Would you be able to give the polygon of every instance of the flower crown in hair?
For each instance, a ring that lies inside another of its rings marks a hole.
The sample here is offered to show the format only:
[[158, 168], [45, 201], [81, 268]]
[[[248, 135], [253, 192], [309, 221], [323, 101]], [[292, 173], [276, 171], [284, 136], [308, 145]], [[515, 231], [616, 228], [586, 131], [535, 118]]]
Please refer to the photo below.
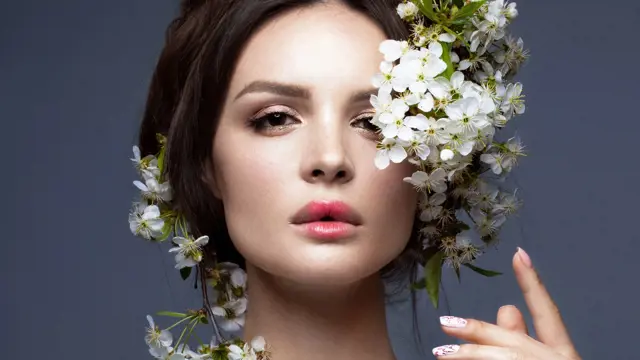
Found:
[[[514, 137], [502, 142], [494, 139], [495, 132], [525, 110], [521, 84], [509, 82], [529, 55], [521, 39], [514, 39], [505, 32], [506, 27], [517, 15], [516, 4], [498, 0], [407, 0], [397, 6], [397, 14], [411, 26], [410, 38], [402, 41], [386, 40], [378, 48], [385, 55], [378, 74], [371, 80], [379, 92], [370, 99], [377, 113], [371, 122], [380, 128], [382, 137], [374, 161], [379, 170], [406, 160], [415, 165], [418, 170], [403, 180], [413, 185], [420, 194], [419, 209], [421, 251], [420, 261], [424, 268], [424, 278], [412, 285], [412, 289], [426, 289], [434, 306], [438, 306], [440, 278], [443, 266], [450, 266], [460, 278], [460, 268], [465, 267], [486, 276], [494, 276], [500, 273], [479, 268], [472, 263], [489, 246], [495, 244], [506, 218], [517, 210], [520, 204], [514, 192], [505, 192], [497, 186], [524, 154], [520, 140]], [[172, 190], [165, 177], [164, 165], [166, 138], [159, 134], [160, 153], [143, 157], [135, 146], [133, 163], [143, 179], [133, 183], [142, 193], [129, 215], [130, 230], [136, 235], [154, 242], [172, 241], [170, 250], [183, 279], [188, 279], [194, 267], [203, 295], [203, 308], [182, 313], [161, 311], [157, 314], [178, 319], [172, 326], [161, 329], [150, 315], [145, 339], [151, 355], [158, 359], [267, 360], [270, 356], [264, 339], [259, 336], [247, 342], [224, 335], [242, 329], [247, 306], [246, 273], [237, 265], [204, 258], [203, 248], [209, 241], [208, 236], [194, 237], [185, 218], [172, 204]], [[198, 339], [194, 332], [195, 326], [209, 325], [213, 331], [211, 342], [192, 349], [188, 344]], [[170, 331], [179, 326], [181, 330], [177, 339]]]

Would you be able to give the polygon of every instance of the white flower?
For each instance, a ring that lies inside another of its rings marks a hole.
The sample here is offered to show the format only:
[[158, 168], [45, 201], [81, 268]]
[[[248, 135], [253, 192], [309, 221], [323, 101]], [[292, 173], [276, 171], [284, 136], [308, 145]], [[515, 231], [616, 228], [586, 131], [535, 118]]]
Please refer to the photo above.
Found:
[[423, 171], [417, 171], [413, 173], [411, 177], [405, 177], [403, 180], [413, 185], [419, 189], [428, 189], [434, 192], [439, 193], [445, 192], [447, 188], [446, 181], [446, 172], [442, 168], [438, 168], [433, 171], [430, 175]]
[[452, 160], [455, 155], [453, 149], [463, 156], [468, 156], [474, 148], [475, 144], [474, 140], [467, 135], [462, 129], [459, 129], [455, 124], [446, 128], [448, 133], [445, 137], [447, 148], [443, 149], [441, 153], [441, 156], [444, 161]]
[[379, 46], [379, 50], [384, 56], [385, 61], [392, 62], [397, 60], [409, 50], [409, 45], [407, 41], [384, 40]]
[[249, 344], [245, 343], [242, 349], [238, 345], [233, 344], [229, 346], [229, 350], [228, 359], [231, 360], [256, 360], [257, 356]]
[[457, 247], [461, 247], [466, 245], [471, 244], [472, 240], [471, 232], [469, 231], [463, 231], [459, 233], [455, 236], [456, 241], [456, 245]]
[[406, 141], [410, 140], [413, 134], [412, 128], [405, 123], [404, 114], [410, 109], [406, 104], [399, 99], [394, 99], [392, 106], [392, 111], [389, 113], [382, 113], [378, 119], [384, 126], [382, 129], [382, 135], [386, 138], [395, 138], [396, 136], [400, 139]]
[[160, 330], [160, 328], [155, 325], [153, 318], [149, 315], [146, 316], [149, 326], [146, 330], [145, 342], [152, 348], [165, 348], [171, 346], [173, 339], [172, 335], [169, 331], [165, 330]]
[[396, 163], [400, 163], [407, 158], [407, 153], [403, 145], [404, 144], [401, 140], [397, 140], [386, 138], [378, 145], [378, 150], [376, 154], [374, 162], [376, 167], [379, 169], [384, 169], [388, 167], [390, 163], [390, 161]]
[[477, 230], [481, 236], [487, 236], [494, 235], [500, 228], [506, 220], [505, 214], [497, 213], [488, 213], [477, 207], [471, 210], [470, 214], [476, 225]]
[[[523, 40], [521, 38], [515, 39], [514, 37], [507, 35], [503, 40], [505, 44], [498, 49], [493, 55], [494, 58], [497, 63], [502, 65], [501, 69], [503, 73], [507, 73], [512, 69], [517, 70], [520, 65], [529, 57], [529, 51], [524, 48]], [[508, 48], [505, 52], [504, 47]]]
[[482, 181], [478, 181], [476, 188], [467, 198], [469, 205], [482, 209], [492, 209], [496, 203], [499, 191], [487, 183]]
[[485, 163], [489, 165], [491, 169], [494, 174], [499, 175], [503, 172], [503, 165], [504, 156], [498, 152], [492, 153], [486, 153], [480, 155], [480, 160]]
[[140, 150], [137, 146], [133, 146], [133, 151], [134, 157], [130, 159], [134, 164], [136, 169], [142, 172], [142, 174], [145, 178], [160, 175], [160, 170], [158, 167], [158, 161], [153, 155], [149, 155], [142, 159]]
[[370, 100], [371, 105], [375, 108], [375, 114], [371, 122], [378, 127], [382, 127], [381, 123], [379, 119], [382, 114], [386, 114], [392, 112], [392, 105], [394, 100], [391, 95], [389, 91], [383, 91], [383, 89], [379, 89], [378, 95], [371, 95]]
[[426, 137], [426, 144], [432, 146], [440, 145], [446, 142], [447, 131], [446, 130], [448, 123], [446, 119], [438, 119], [437, 121], [432, 117], [426, 118], [426, 128], [424, 129], [424, 133]]
[[398, 83], [394, 87], [395, 92], [402, 92], [409, 88], [411, 92], [420, 95], [426, 92], [428, 82], [448, 68], [446, 64], [440, 57], [443, 51], [442, 46], [438, 43], [431, 43], [428, 48], [422, 48], [419, 50], [412, 50], [403, 56], [400, 63], [393, 69], [392, 73], [398, 79]]
[[168, 182], [160, 184], [155, 177], [147, 177], [144, 183], [136, 180], [133, 183], [136, 187], [142, 191], [142, 196], [153, 201], [169, 202], [172, 198], [172, 193], [171, 188]]
[[443, 77], [436, 78], [434, 83], [432, 83], [428, 90], [433, 93], [439, 99], [447, 97], [447, 93], [453, 95], [462, 93], [463, 84], [465, 84], [464, 75], [461, 71], [455, 71], [451, 76], [450, 81]]
[[457, 76], [452, 76], [453, 83], [447, 79], [441, 76], [436, 77], [433, 81], [428, 81], [427, 86], [429, 93], [433, 95], [434, 101], [433, 107], [439, 110], [442, 110], [449, 104], [453, 101], [453, 95], [457, 92], [457, 88], [455, 88], [451, 85], [458, 85], [455, 83], [459, 78], [458, 74]]
[[251, 346], [254, 351], [259, 352], [265, 351], [266, 343], [265, 344], [265, 339], [261, 336], [255, 336], [251, 341]]
[[453, 159], [455, 155], [455, 154], [451, 149], [445, 148], [440, 153], [440, 158], [444, 161], [448, 161]]
[[159, 359], [165, 360], [169, 359], [170, 355], [170, 354], [173, 349], [172, 347], [151, 347], [147, 350], [149, 350], [149, 352], [154, 358]]
[[398, 120], [396, 119], [403, 119], [406, 113], [410, 109], [408, 105], [401, 99], [397, 98], [391, 100], [390, 104], [379, 102], [382, 101], [386, 101], [388, 100], [385, 96], [375, 103], [382, 108], [384, 111], [380, 113], [379, 112], [378, 121], [383, 124], [392, 124]]
[[418, 9], [416, 5], [412, 2], [409, 2], [405, 3], [400, 3], [397, 7], [397, 12], [400, 17], [405, 20], [408, 20], [412, 18], [418, 13]]
[[216, 306], [212, 308], [213, 314], [221, 318], [220, 321], [220, 327], [225, 331], [238, 331], [244, 326], [245, 318], [245, 313], [247, 305], [247, 298], [240, 298], [226, 302], [223, 306]]
[[438, 219], [442, 212], [443, 207], [441, 206], [446, 200], [446, 195], [442, 193], [436, 193], [429, 197], [426, 202], [422, 204], [422, 210], [420, 214], [420, 220], [424, 222], [428, 222], [433, 220]]
[[521, 95], [522, 89], [522, 84], [518, 83], [514, 84], [508, 84], [506, 88], [501, 106], [501, 110], [508, 119], [512, 117], [514, 113], [519, 115], [525, 113], [525, 105], [523, 99], [524, 95]]
[[138, 146], [133, 146], [133, 148], [134, 158], [131, 158], [131, 160], [137, 168], [139, 168], [141, 164], [141, 154], [140, 150]]
[[240, 288], [244, 288], [246, 284], [246, 281], [247, 277], [245, 271], [240, 268], [238, 268], [231, 271], [231, 277], [230, 275], [231, 284], [235, 287]]
[[180, 269], [186, 267], [193, 267], [202, 260], [202, 253], [201, 248], [207, 244], [209, 240], [209, 236], [202, 236], [195, 240], [188, 238], [178, 236], [173, 238], [173, 242], [179, 245], [170, 249], [169, 252], [177, 252], [175, 259], [176, 263], [176, 268]]
[[429, 27], [426, 31], [424, 35], [426, 39], [428, 44], [442, 42], [448, 43], [452, 43], [456, 40], [455, 36], [449, 33], [443, 31], [442, 27], [438, 25], [434, 25]]
[[431, 225], [427, 225], [420, 230], [420, 233], [427, 237], [440, 235], [440, 233], [439, 229], [435, 226]]
[[391, 88], [392, 88], [395, 81], [396, 81], [392, 73], [393, 68], [393, 64], [390, 62], [384, 61], [380, 63], [380, 72], [373, 77], [371, 81], [373, 86], [380, 89], [380, 91], [386, 92], [390, 92]]
[[414, 131], [413, 136], [409, 142], [410, 143], [409, 148], [412, 152], [416, 154], [422, 161], [426, 160], [431, 152], [431, 148], [426, 144], [426, 137], [423, 133], [415, 132]]
[[134, 235], [143, 237], [148, 240], [163, 235], [164, 220], [160, 218], [161, 214], [158, 206], [154, 205], [147, 206], [145, 203], [135, 203], [129, 217], [130, 230]]
[[503, 213], [506, 215], [514, 214], [521, 205], [521, 201], [516, 197], [514, 191], [514, 194], [509, 194], [501, 193], [500, 198], [498, 203], [494, 205], [494, 211]]
[[516, 17], [518, 16], [518, 11], [516, 8], [516, 3], [509, 3], [503, 12], [507, 18], [507, 19], [511, 21], [512, 20]]
[[479, 103], [477, 99], [473, 97], [463, 99], [459, 100], [448, 106], [445, 109], [446, 114], [451, 121], [449, 124], [453, 126], [457, 131], [461, 131], [465, 134], [474, 135], [478, 130], [490, 125], [490, 124], [486, 115], [480, 113]]
[[435, 103], [433, 96], [429, 93], [427, 93], [419, 100], [418, 107], [419, 109], [426, 113], [427, 113], [433, 110]]
[[523, 156], [524, 154], [524, 150], [523, 152], [524, 147], [521, 141], [518, 137], [514, 137], [509, 139], [505, 145], [505, 146], [509, 151], [511, 155], [516, 156]]

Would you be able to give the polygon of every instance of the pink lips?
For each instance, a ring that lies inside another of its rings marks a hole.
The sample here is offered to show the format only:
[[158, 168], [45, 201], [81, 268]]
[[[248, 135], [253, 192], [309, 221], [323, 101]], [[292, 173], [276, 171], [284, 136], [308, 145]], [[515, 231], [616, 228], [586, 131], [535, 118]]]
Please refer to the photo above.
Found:
[[312, 201], [295, 214], [291, 223], [302, 231], [304, 235], [321, 240], [335, 240], [350, 237], [354, 235], [357, 227], [361, 224], [361, 216], [342, 201]]

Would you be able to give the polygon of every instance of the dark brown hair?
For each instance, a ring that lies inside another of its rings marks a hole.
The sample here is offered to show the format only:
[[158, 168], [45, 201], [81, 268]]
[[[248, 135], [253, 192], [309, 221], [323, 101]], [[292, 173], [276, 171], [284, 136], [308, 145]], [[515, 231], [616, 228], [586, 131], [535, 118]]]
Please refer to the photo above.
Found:
[[[174, 192], [174, 205], [186, 218], [194, 236], [207, 235], [211, 238], [205, 256], [211, 259], [214, 255], [218, 261], [230, 261], [244, 267], [244, 260], [231, 243], [224, 219], [221, 202], [215, 198], [204, 179], [206, 166], [211, 160], [212, 143], [232, 75], [241, 52], [252, 34], [264, 23], [275, 16], [292, 9], [324, 2], [320, 0], [191, 0], [182, 2], [180, 15], [172, 21], [167, 30], [165, 44], [153, 75], [140, 132], [139, 145], [143, 155], [158, 153], [157, 133], [164, 134], [167, 138], [165, 175], [171, 184]], [[378, 24], [390, 39], [404, 39], [408, 38], [408, 28], [395, 12], [400, 0], [343, 0], [345, 5], [368, 16]], [[417, 245], [416, 230], [402, 256], [382, 271], [383, 275], [415, 273], [416, 262], [411, 255]]]

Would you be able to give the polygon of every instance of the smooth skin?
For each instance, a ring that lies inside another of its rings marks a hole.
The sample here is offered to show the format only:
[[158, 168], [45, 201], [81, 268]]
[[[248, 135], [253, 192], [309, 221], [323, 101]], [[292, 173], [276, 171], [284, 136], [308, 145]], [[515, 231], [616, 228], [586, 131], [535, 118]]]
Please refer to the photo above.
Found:
[[502, 306], [498, 312], [496, 325], [473, 319], [466, 319], [466, 326], [457, 328], [442, 326], [443, 331], [449, 335], [463, 340], [469, 343], [460, 345], [458, 352], [445, 355], [437, 356], [438, 359], [465, 360], [489, 359], [494, 360], [581, 360], [572, 342], [557, 307], [537, 274], [527, 253], [519, 248], [513, 258], [513, 268], [518, 282], [533, 320], [534, 329], [539, 339], [535, 339], [528, 335], [527, 328], [523, 315], [515, 306]]

